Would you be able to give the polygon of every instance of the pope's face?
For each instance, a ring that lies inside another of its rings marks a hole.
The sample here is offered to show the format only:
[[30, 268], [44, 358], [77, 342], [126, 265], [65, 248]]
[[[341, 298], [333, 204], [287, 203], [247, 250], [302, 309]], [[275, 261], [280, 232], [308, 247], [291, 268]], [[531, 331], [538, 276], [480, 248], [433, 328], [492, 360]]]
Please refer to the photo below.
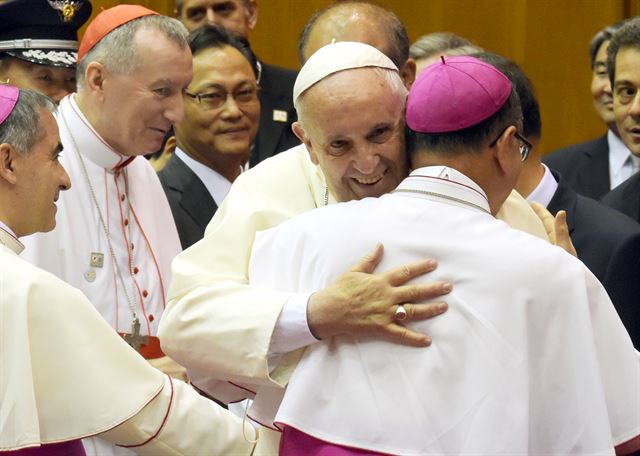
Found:
[[21, 171], [18, 182], [18, 189], [28, 207], [21, 222], [17, 224], [16, 234], [22, 236], [38, 232], [46, 232], [51, 230], [55, 227], [56, 203], [60, 191], [70, 188], [71, 184], [68, 175], [58, 159], [61, 149], [60, 139], [56, 122], [52, 114], [44, 109], [39, 109], [39, 139], [29, 153], [16, 155]]
[[221, 26], [234, 34], [247, 38], [248, 34], [255, 26], [257, 18], [257, 7], [256, 0], [185, 0], [178, 19], [186, 26], [190, 32], [206, 24]]
[[[188, 89], [188, 93], [209, 96], [209, 100], [203, 98], [200, 102], [185, 94], [185, 119], [175, 126], [176, 137], [180, 146], [195, 159], [215, 169], [215, 163], [224, 156], [235, 156], [244, 161], [249, 157], [251, 145], [256, 134], [259, 122], [260, 110], [256, 79], [250, 63], [239, 51], [229, 45], [224, 47], [200, 51], [194, 58], [194, 78]], [[212, 106], [214, 99], [224, 103], [220, 106]]]
[[618, 51], [615, 62], [615, 78], [613, 92], [613, 106], [616, 123], [621, 139], [634, 155], [640, 156], [640, 49], [632, 47], [624, 47]]
[[140, 155], [157, 151], [162, 145], [164, 136], [174, 123], [180, 122], [184, 116], [183, 91], [192, 79], [192, 57], [188, 47], [182, 48], [158, 31], [150, 28], [138, 29], [134, 39], [138, 57], [138, 66], [130, 73], [126, 74], [105, 73], [101, 98], [102, 105], [95, 110], [97, 118], [94, 126], [110, 146], [123, 155]]
[[609, 78], [606, 66], [607, 50], [609, 45], [609, 41], [605, 41], [600, 47], [595, 57], [592, 74], [591, 91], [594, 107], [598, 115], [606, 125], [610, 127], [615, 125], [615, 119], [613, 111], [613, 100]]
[[38, 64], [11, 57], [6, 57], [0, 69], [0, 80], [4, 81], [22, 89], [31, 89], [47, 96], [57, 103], [66, 95], [76, 90], [76, 82], [75, 69], [63, 67], [58, 67]]
[[[404, 94], [392, 91], [386, 78], [373, 69], [365, 68], [340, 72], [321, 81], [304, 94], [303, 122], [294, 128], [308, 148], [312, 161], [320, 166], [326, 178], [329, 189], [339, 202], [380, 196], [393, 190], [408, 173], [407, 161], [404, 149], [403, 120]], [[299, 133], [302, 127], [304, 134]]]

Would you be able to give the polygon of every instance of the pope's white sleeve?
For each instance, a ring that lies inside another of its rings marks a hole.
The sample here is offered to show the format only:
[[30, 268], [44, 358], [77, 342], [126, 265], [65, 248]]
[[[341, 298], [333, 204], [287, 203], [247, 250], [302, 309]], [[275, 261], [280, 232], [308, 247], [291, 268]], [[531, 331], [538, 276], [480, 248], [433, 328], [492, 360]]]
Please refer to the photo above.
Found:
[[292, 296], [284, 306], [280, 315], [275, 325], [269, 350], [269, 355], [277, 355], [293, 351], [314, 343], [318, 341], [311, 332], [308, 325], [307, 316], [307, 306], [311, 293], [300, 293]]
[[188, 385], [178, 380], [165, 376], [164, 386], [158, 395], [138, 413], [118, 426], [99, 436], [121, 446], [126, 447], [142, 455], [251, 455], [256, 437], [256, 432], [251, 425], [214, 403], [200, 396]]

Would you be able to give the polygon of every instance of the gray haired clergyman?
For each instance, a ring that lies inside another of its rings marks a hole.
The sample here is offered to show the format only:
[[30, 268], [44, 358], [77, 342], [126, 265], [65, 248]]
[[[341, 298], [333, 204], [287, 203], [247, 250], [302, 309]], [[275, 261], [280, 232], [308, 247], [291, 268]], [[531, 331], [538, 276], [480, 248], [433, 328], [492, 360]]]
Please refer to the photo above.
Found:
[[51, 99], [37, 92], [27, 89], [21, 89], [20, 94], [19, 101], [15, 106], [8, 118], [0, 126], [0, 144], [3, 143], [11, 144], [18, 152], [24, 153], [28, 153], [39, 138], [41, 130], [40, 127], [40, 120], [37, 113], [39, 107], [50, 112], [55, 112], [56, 107]]
[[148, 27], [158, 30], [170, 41], [183, 49], [188, 47], [188, 32], [184, 25], [177, 20], [163, 16], [152, 15], [125, 23], [114, 30], [97, 43], [82, 59], [77, 65], [76, 76], [78, 83], [78, 93], [82, 90], [85, 83], [84, 78], [88, 65], [92, 62], [99, 62], [109, 71], [121, 74], [130, 74], [139, 68], [140, 60], [138, 53], [140, 51], [137, 47], [132, 45], [137, 32], [142, 27]]
[[[79, 80], [78, 92], [61, 100], [57, 118], [65, 151], [61, 158], [75, 186], [62, 195], [58, 204], [58, 229], [29, 238], [26, 255], [33, 263], [46, 269], [83, 291], [113, 329], [119, 333], [155, 367], [178, 378], [186, 378], [184, 369], [165, 356], [155, 335], [165, 304], [165, 295], [170, 279], [170, 262], [181, 248], [169, 206], [155, 172], [141, 155], [155, 151], [159, 148], [167, 131], [184, 117], [183, 91], [192, 79], [192, 56], [186, 41], [187, 31], [176, 19], [163, 16], [139, 5], [120, 5], [100, 13], [87, 27], [78, 50]], [[88, 454], [115, 454], [123, 451], [113, 447], [105, 448], [94, 439], [86, 447]]]
[[[30, 264], [18, 256], [24, 247], [18, 237], [52, 230], [56, 223], [56, 202], [61, 192], [70, 188], [70, 180], [59, 159], [62, 147], [51, 100], [41, 94], [0, 84], [0, 341], [0, 360], [0, 400], [3, 416], [0, 422], [0, 452], [27, 449], [28, 453], [77, 456], [86, 454], [79, 438], [98, 435], [115, 444], [132, 448], [141, 455], [209, 454], [221, 456], [231, 454], [250, 455], [253, 445], [245, 440], [241, 420], [198, 394], [188, 385], [165, 375], [153, 368], [115, 333], [81, 292], [58, 278]], [[246, 424], [245, 433], [252, 438], [255, 432]]]

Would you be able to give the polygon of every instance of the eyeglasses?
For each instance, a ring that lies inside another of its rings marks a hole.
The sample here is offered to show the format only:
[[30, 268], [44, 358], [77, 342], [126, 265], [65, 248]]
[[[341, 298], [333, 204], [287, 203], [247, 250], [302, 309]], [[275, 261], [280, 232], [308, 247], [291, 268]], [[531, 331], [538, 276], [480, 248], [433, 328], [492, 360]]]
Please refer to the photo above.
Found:
[[[525, 161], [527, 158], [533, 146], [530, 142], [529, 142], [516, 131], [515, 135], [514, 135], [516, 139], [520, 142], [519, 151], [521, 157], [521, 161]], [[489, 145], [490, 148], [495, 146], [497, 142], [504, 133], [509, 127], [504, 128], [498, 136]]]
[[229, 95], [231, 95], [235, 101], [236, 104], [241, 107], [246, 107], [258, 101], [259, 86], [255, 85], [253, 86], [241, 88], [232, 93], [222, 88], [216, 90], [211, 92], [201, 93], [195, 94], [185, 90], [184, 94], [193, 99], [199, 104], [207, 109], [218, 109], [224, 106], [228, 99]]

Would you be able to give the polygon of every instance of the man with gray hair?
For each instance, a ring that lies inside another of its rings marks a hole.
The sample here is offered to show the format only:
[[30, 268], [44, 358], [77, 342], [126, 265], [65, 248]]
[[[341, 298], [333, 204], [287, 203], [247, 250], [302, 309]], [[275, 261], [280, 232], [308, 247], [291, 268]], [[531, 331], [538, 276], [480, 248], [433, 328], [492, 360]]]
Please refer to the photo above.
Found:
[[57, 198], [72, 185], [59, 159], [62, 149], [52, 101], [40, 93], [0, 84], [0, 322], [0, 353], [0, 402], [3, 408], [0, 423], [0, 452], [23, 454], [55, 454], [68, 456], [85, 455], [80, 437], [99, 435], [111, 442], [132, 448], [139, 454], [154, 455], [197, 454], [250, 454], [253, 446], [245, 437], [252, 439], [255, 432], [247, 425], [243, 431], [241, 420], [198, 394], [189, 386], [154, 369], [116, 334], [81, 292], [58, 278], [18, 257], [24, 248], [19, 239], [35, 232], [48, 232], [55, 227]]
[[467, 39], [450, 32], [436, 32], [420, 36], [410, 47], [410, 57], [416, 61], [416, 74], [420, 74], [426, 67], [440, 59], [440, 56], [469, 55], [483, 50]]
[[[184, 370], [163, 354], [156, 336], [157, 326], [165, 305], [165, 294], [170, 278], [170, 261], [182, 249], [169, 206], [157, 176], [145, 159], [137, 156], [158, 150], [172, 124], [180, 121], [184, 114], [182, 93], [192, 79], [192, 57], [186, 40], [187, 30], [177, 20], [162, 16], [141, 6], [121, 5], [101, 12], [89, 25], [80, 44], [78, 55], [78, 92], [62, 99], [57, 118], [66, 155], [62, 159], [75, 187], [60, 198], [57, 230], [28, 239], [27, 259], [83, 291], [105, 319], [122, 337], [154, 366], [179, 378], [184, 378]], [[94, 450], [105, 455], [106, 449]]]

